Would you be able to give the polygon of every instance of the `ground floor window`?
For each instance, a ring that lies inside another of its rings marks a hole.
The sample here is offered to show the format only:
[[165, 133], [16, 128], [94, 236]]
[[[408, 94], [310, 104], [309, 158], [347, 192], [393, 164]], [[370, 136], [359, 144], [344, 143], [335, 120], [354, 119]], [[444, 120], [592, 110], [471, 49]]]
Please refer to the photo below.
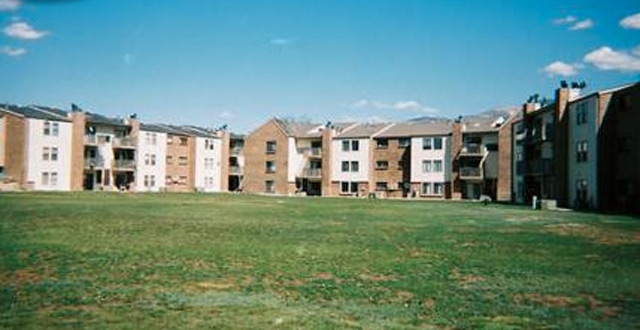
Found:
[[358, 191], [358, 182], [341, 182], [340, 184], [341, 190], [339, 191], [343, 194], [357, 193]]
[[269, 180], [265, 181], [265, 192], [270, 193], [274, 193], [275, 191], [275, 185], [273, 180]]
[[[150, 188], [151, 187], [155, 187], [155, 179], [156, 181], [155, 175], [145, 175], [144, 178], [144, 187]], [[170, 176], [169, 179], [170, 181]]]
[[376, 191], [386, 191], [388, 188], [387, 182], [376, 182]]
[[444, 192], [444, 184], [440, 182], [423, 182], [421, 185], [421, 193], [422, 195], [435, 196], [442, 196]]

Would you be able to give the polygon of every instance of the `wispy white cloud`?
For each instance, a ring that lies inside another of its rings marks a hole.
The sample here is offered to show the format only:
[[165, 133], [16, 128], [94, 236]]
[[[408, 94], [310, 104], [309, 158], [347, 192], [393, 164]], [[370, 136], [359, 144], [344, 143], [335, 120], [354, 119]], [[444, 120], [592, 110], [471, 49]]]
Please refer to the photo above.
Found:
[[630, 52], [622, 50], [614, 50], [607, 46], [603, 46], [589, 53], [584, 56], [584, 62], [589, 63], [602, 70], [628, 72], [633, 72], [640, 71], [640, 53], [639, 46], [635, 48]]
[[585, 30], [593, 28], [594, 24], [594, 21], [591, 19], [587, 19], [577, 22], [568, 29], [574, 31], [579, 30]]
[[281, 46], [279, 47], [290, 45], [292, 42], [293, 44], [293, 39], [287, 38], [274, 38], [269, 40], [269, 43], [274, 46]]
[[26, 40], [35, 40], [44, 37], [50, 33], [47, 31], [39, 31], [27, 23], [18, 21], [11, 24], [5, 27], [3, 31], [8, 36], [14, 38]]
[[0, 0], [0, 11], [13, 11], [18, 9], [21, 5], [21, 1], [19, 0]]
[[572, 16], [570, 15], [565, 17], [557, 19], [556, 19], [552, 22], [557, 25], [560, 25], [572, 23], [578, 20], [577, 19], [575, 16]]
[[13, 57], [18, 57], [23, 55], [27, 53], [27, 50], [24, 48], [18, 48], [10, 46], [4, 46], [0, 48], [0, 53]]
[[636, 13], [636, 14], [631, 15], [624, 18], [619, 22], [620, 26], [621, 26], [626, 29], [640, 29], [640, 13]]
[[427, 113], [436, 113], [440, 111], [434, 108], [423, 105], [416, 101], [411, 100], [403, 101], [389, 102], [375, 101], [364, 99], [362, 99], [355, 102], [350, 105], [353, 108], [368, 108], [389, 110], [404, 111], [413, 111]]
[[558, 76], [565, 76], [563, 77], [573, 76], [577, 74], [578, 70], [581, 66], [580, 64], [571, 64], [560, 61], [555, 61], [546, 66], [543, 70], [549, 77]]

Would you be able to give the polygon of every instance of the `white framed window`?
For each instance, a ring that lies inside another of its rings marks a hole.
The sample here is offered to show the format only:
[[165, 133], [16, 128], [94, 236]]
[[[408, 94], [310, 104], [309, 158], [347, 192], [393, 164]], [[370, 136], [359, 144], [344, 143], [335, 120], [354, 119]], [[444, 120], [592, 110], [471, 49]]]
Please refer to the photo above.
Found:
[[149, 175], [144, 175], [144, 182], [143, 180], [144, 187], [147, 187], [147, 189], [150, 185], [150, 180], [149, 182], [150, 178]]
[[347, 161], [342, 161], [341, 164], [341, 168], [342, 172], [349, 172], [349, 162]]
[[214, 150], [214, 140], [210, 139], [205, 139], [205, 149], [210, 150]]
[[144, 164], [146, 165], [150, 165], [150, 153], [149, 155], [148, 153], [144, 155]]
[[443, 191], [444, 187], [443, 183], [434, 183], [433, 186], [433, 193], [436, 195], [441, 196], [443, 195]]
[[443, 170], [443, 161], [441, 160], [434, 160], [433, 163], [433, 172], [437, 173], [441, 173]]
[[346, 140], [342, 141], [342, 151], [350, 151], [350, 142], [351, 141]]
[[351, 168], [351, 172], [359, 172], [359, 162], [357, 161], [352, 161], [350, 162]]
[[53, 161], [57, 161], [58, 159], [58, 151], [59, 151], [57, 147], [52, 147], [51, 149], [51, 153], [50, 160]]
[[442, 150], [443, 148], [443, 139], [440, 137], [435, 137], [433, 140], [433, 144], [434, 150]]
[[50, 184], [49, 173], [50, 172], [42, 172], [41, 177], [41, 184], [45, 186], [48, 186]]
[[156, 183], [156, 179], [155, 175], [150, 175], [149, 182], [149, 183], [151, 187], [155, 187]]
[[422, 165], [422, 169], [423, 173], [431, 173], [432, 171], [432, 161], [430, 160], [423, 160]]
[[423, 150], [431, 150], [432, 148], [432, 142], [433, 142], [432, 138], [423, 138]]
[[51, 134], [51, 122], [47, 121], [44, 122], [43, 130], [43, 134], [46, 136], [50, 136]]
[[50, 159], [50, 148], [48, 147], [43, 147], [42, 158], [43, 161], [49, 161]]
[[359, 141], [357, 140], [352, 140], [351, 143], [351, 151], [359, 151]]
[[421, 194], [424, 195], [432, 195], [433, 193], [432, 187], [431, 183], [427, 182], [423, 182], [421, 185]]
[[276, 166], [275, 161], [266, 161], [265, 164], [265, 172], [268, 173], [275, 173], [276, 169]]
[[155, 166], [156, 164], [156, 155], [154, 154], [150, 154], [150, 164], [151, 166]]
[[353, 194], [358, 192], [358, 182], [354, 182], [342, 181], [344, 182], [340, 182], [340, 190], [341, 194]]
[[444, 184], [440, 182], [423, 182], [421, 185], [421, 194], [425, 196], [442, 196], [444, 193]]

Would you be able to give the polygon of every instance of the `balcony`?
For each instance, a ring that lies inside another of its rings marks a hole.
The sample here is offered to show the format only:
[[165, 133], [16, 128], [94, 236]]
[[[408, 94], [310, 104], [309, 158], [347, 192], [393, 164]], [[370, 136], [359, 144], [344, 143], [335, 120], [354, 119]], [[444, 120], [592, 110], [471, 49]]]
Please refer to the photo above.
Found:
[[302, 172], [301, 177], [304, 178], [318, 178], [316, 179], [322, 178], [322, 169], [318, 168], [306, 168], [302, 170]]
[[96, 135], [84, 135], [84, 144], [87, 145], [94, 145], [98, 144], [98, 140]]
[[135, 148], [136, 146], [136, 140], [132, 137], [129, 136], [125, 137], [118, 137], [114, 138], [113, 143], [113, 147], [116, 148]]
[[322, 156], [322, 148], [320, 147], [314, 147], [310, 148], [300, 148], [298, 149], [298, 153], [302, 153], [305, 157], [310, 158], [321, 158]]
[[486, 149], [483, 145], [479, 144], [466, 144], [462, 149], [460, 153], [461, 156], [466, 156], [481, 157], [485, 155]]
[[136, 165], [136, 164], [135, 160], [129, 159], [118, 159], [114, 161], [114, 166], [116, 170], [134, 170]]
[[241, 147], [231, 147], [230, 150], [230, 155], [235, 156], [237, 156], [241, 154], [243, 150], [243, 148]]
[[85, 158], [84, 161], [84, 167], [87, 168], [100, 168], [104, 167], [104, 160], [100, 158]]
[[483, 178], [483, 168], [481, 167], [461, 167], [460, 170], [460, 179], [465, 180], [482, 180]]
[[232, 175], [242, 175], [243, 173], [243, 168], [239, 166], [230, 166], [229, 169], [229, 174]]

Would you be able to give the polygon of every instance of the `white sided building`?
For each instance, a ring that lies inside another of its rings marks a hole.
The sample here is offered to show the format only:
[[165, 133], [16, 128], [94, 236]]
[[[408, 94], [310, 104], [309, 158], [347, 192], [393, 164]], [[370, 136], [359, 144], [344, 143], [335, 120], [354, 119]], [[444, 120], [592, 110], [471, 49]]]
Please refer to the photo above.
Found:
[[180, 128], [195, 137], [195, 153], [194, 164], [195, 170], [194, 185], [195, 191], [210, 192], [220, 192], [222, 188], [221, 181], [222, 183], [222, 139], [216, 133], [206, 129], [193, 126], [184, 126]]
[[349, 127], [333, 138], [331, 149], [331, 184], [334, 195], [347, 196], [364, 196], [370, 192], [374, 191], [375, 187], [370, 186], [371, 174], [371, 162], [372, 154], [371, 143], [373, 135], [388, 126], [388, 124], [357, 124]]
[[156, 125], [141, 124], [138, 134], [137, 145], [138, 156], [136, 160], [136, 171], [135, 190], [139, 192], [154, 192], [163, 191], [165, 187], [167, 147], [167, 135], [166, 131], [162, 126]]
[[[16, 116], [24, 118], [24, 125], [23, 129], [24, 135], [24, 155], [23, 168], [25, 177], [23, 183], [26, 189], [44, 191], [69, 191], [71, 187], [71, 168], [72, 124], [63, 112], [53, 111], [53, 109], [45, 109], [34, 106], [21, 107], [17, 106], [3, 106], [3, 110], [11, 112]], [[11, 137], [7, 137], [10, 143]]]
[[413, 195], [416, 196], [431, 198], [451, 198], [451, 125], [448, 123], [426, 123], [421, 125], [420, 129], [413, 132], [411, 140], [411, 182]]

